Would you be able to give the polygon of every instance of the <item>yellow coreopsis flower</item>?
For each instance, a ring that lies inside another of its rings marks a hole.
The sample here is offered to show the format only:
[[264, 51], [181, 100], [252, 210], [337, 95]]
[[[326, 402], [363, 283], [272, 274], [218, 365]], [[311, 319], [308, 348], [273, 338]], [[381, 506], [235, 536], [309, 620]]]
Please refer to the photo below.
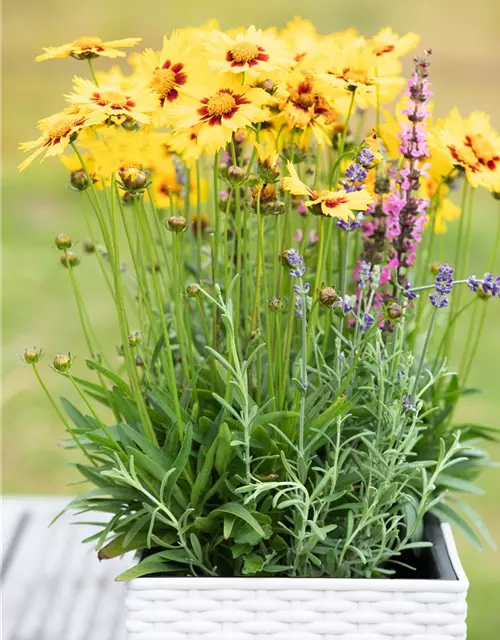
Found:
[[93, 124], [99, 124], [109, 120], [114, 123], [120, 123], [127, 119], [132, 119], [142, 123], [148, 123], [152, 120], [150, 115], [157, 106], [157, 99], [148, 87], [138, 84], [128, 87], [123, 87], [118, 83], [107, 84], [98, 86], [91, 81], [83, 78], [74, 77], [74, 92], [65, 97], [71, 102], [88, 110], [90, 119]]
[[276, 94], [279, 109], [289, 130], [296, 129], [301, 129], [306, 135], [312, 132], [319, 143], [331, 144], [327, 132], [339, 115], [332, 105], [331, 94], [327, 85], [311, 75], [297, 71], [288, 76], [286, 84], [278, 86]]
[[310, 199], [304, 203], [307, 208], [313, 208], [312, 212], [318, 215], [337, 218], [344, 220], [354, 219], [355, 216], [354, 211], [365, 211], [373, 201], [373, 197], [363, 189], [359, 191], [351, 192], [347, 192], [342, 189], [336, 191], [326, 190], [317, 191], [311, 189], [301, 181], [293, 164], [288, 161], [287, 166], [290, 176], [283, 179], [283, 188], [296, 196], [304, 196]]
[[153, 125], [160, 127], [166, 124], [170, 108], [178, 99], [180, 94], [189, 90], [189, 87], [201, 83], [203, 76], [203, 72], [209, 70], [204, 66], [203, 57], [201, 51], [194, 51], [189, 45], [181, 31], [174, 31], [170, 38], [164, 37], [162, 51], [156, 52], [151, 49], [146, 49], [136, 64], [137, 73], [139, 78], [150, 87], [157, 99], [157, 103], [153, 118]]
[[400, 36], [392, 31], [391, 27], [387, 27], [382, 29], [368, 41], [377, 57], [383, 60], [386, 58], [396, 59], [406, 54], [411, 50], [415, 48], [421, 39], [417, 34], [410, 32]]
[[238, 33], [233, 37], [221, 31], [212, 31], [208, 36], [205, 44], [208, 54], [208, 62], [210, 67], [225, 73], [244, 74], [254, 77], [267, 77], [270, 73], [278, 71], [282, 72], [291, 68], [295, 62], [293, 56], [284, 42], [271, 33], [266, 33], [251, 26], [246, 31]]
[[202, 147], [198, 144], [198, 137], [202, 126], [201, 124], [198, 124], [175, 132], [169, 137], [168, 144], [168, 148], [182, 158], [186, 164], [191, 165], [202, 155], [203, 151]]
[[71, 142], [73, 137], [85, 127], [89, 126], [89, 115], [87, 111], [81, 109], [77, 106], [73, 106], [67, 108], [60, 112], [39, 121], [37, 127], [41, 131], [41, 135], [36, 140], [20, 144], [20, 149], [24, 151], [36, 149], [30, 156], [19, 165], [18, 169], [22, 171], [36, 158], [40, 155], [42, 161], [49, 156], [61, 155]]
[[303, 19], [299, 17], [295, 17], [294, 19], [288, 22], [284, 28], [279, 34], [280, 38], [285, 41], [293, 55], [296, 62], [303, 62], [310, 54], [316, 50], [321, 37], [317, 32], [315, 27], [312, 22]]
[[387, 62], [382, 65], [381, 60], [376, 54], [370, 44], [363, 38], [359, 37], [351, 40], [347, 40], [339, 46], [332, 47], [328, 54], [330, 62], [328, 73], [318, 75], [330, 83], [332, 87], [338, 91], [338, 95], [346, 100], [355, 92], [357, 105], [363, 108], [373, 107], [391, 101], [404, 83], [404, 79], [397, 76], [399, 66]]
[[172, 118], [176, 131], [199, 125], [197, 143], [204, 151], [215, 152], [226, 146], [230, 141], [233, 133], [240, 129], [245, 129], [249, 126], [267, 119], [269, 114], [265, 106], [270, 102], [271, 98], [265, 91], [259, 88], [253, 88], [241, 84], [240, 80], [229, 74], [218, 76], [214, 76], [211, 84], [200, 87], [192, 91], [193, 97], [186, 97], [175, 106], [172, 113]]
[[491, 182], [493, 177], [500, 168], [500, 136], [491, 126], [489, 116], [479, 111], [472, 112], [467, 118], [463, 118], [455, 107], [446, 118], [436, 124], [436, 138], [447, 152], [452, 163], [463, 168], [470, 184], [475, 187], [482, 186], [491, 189]]
[[56, 47], [48, 47], [43, 49], [44, 53], [36, 57], [36, 61], [41, 61], [54, 58], [62, 58], [73, 57], [80, 60], [98, 57], [105, 57], [110, 58], [123, 57], [127, 54], [119, 50], [119, 47], [135, 47], [143, 38], [130, 38], [105, 42], [100, 38], [96, 36], [83, 36], [72, 42]]
[[86, 137], [80, 141], [80, 145], [87, 149], [94, 159], [96, 172], [106, 180], [122, 167], [137, 166], [151, 171], [162, 170], [170, 155], [167, 148], [168, 135], [150, 132], [142, 130], [138, 131], [127, 131], [120, 127], [106, 127], [99, 130], [99, 137]]

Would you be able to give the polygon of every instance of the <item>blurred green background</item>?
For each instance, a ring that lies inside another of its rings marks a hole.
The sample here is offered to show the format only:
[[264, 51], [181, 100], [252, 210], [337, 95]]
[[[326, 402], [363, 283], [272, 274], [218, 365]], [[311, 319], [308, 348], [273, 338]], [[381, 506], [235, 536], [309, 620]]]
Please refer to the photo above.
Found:
[[[62, 428], [37, 386], [29, 368], [16, 357], [27, 346], [43, 347], [49, 355], [70, 350], [77, 355], [84, 351], [67, 272], [60, 267], [55, 250], [50, 248], [57, 233], [63, 230], [81, 241], [87, 236], [78, 197], [66, 188], [66, 172], [58, 161], [48, 161], [21, 174], [15, 170], [23, 155], [16, 149], [19, 141], [35, 139], [35, 121], [61, 109], [63, 93], [69, 90], [72, 73], [87, 74], [86, 64], [73, 60], [34, 63], [43, 46], [62, 44], [82, 35], [98, 35], [106, 39], [142, 36], [144, 45], [159, 48], [163, 34], [176, 27], [200, 25], [216, 17], [224, 29], [244, 24], [281, 27], [296, 14], [313, 21], [321, 32], [342, 30], [352, 26], [368, 36], [388, 25], [398, 32], [415, 31], [422, 36], [421, 46], [434, 49], [431, 77], [438, 117], [457, 104], [463, 113], [476, 108], [490, 113], [495, 127], [500, 129], [500, 44], [500, 4], [495, 0], [482, 0], [473, 4], [465, 0], [423, 0], [414, 3], [389, 0], [307, 0], [254, 0], [247, 2], [184, 0], [180, 3], [151, 0], [127, 3], [116, 0], [69, 3], [65, 0], [5, 0], [3, 8], [3, 324], [3, 493], [73, 494], [78, 488], [68, 484], [78, 479], [56, 441], [63, 435]], [[476, 551], [457, 534], [461, 555], [470, 580], [469, 640], [497, 640], [500, 636], [500, 553]], [[459, 418], [500, 427], [500, 305], [490, 309], [488, 322], [470, 382], [484, 393], [469, 397], [461, 403]], [[111, 310], [94, 261], [84, 260], [77, 274], [91, 307], [93, 323], [112, 351], [116, 334]], [[493, 230], [499, 214], [498, 205], [485, 193], [477, 194], [472, 244], [471, 271], [482, 275], [491, 249]], [[487, 494], [471, 500], [500, 542], [500, 487], [497, 470], [491, 469], [480, 481]], [[48, 357], [41, 368], [54, 394], [72, 395], [60, 379], [47, 368]], [[466, 318], [459, 332], [464, 343], [468, 339]], [[76, 360], [76, 373], [84, 373], [83, 357]], [[452, 243], [457, 229], [452, 227], [444, 242]], [[97, 69], [108, 63], [97, 61]]]

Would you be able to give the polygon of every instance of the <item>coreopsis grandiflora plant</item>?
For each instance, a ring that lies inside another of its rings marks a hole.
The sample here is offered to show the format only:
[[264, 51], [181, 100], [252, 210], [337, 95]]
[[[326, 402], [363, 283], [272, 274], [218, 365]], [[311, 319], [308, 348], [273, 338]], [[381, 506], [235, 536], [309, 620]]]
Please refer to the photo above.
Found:
[[[116, 66], [107, 72], [94, 70], [93, 58], [120, 56], [136, 39], [107, 43], [93, 37], [48, 50], [40, 58], [72, 56], [90, 65], [90, 78], [76, 77], [64, 109], [39, 122], [40, 138], [22, 146], [33, 153], [20, 165], [23, 170], [36, 157], [59, 156], [68, 169], [71, 186], [85, 205], [90, 237], [77, 245], [63, 232], [54, 241], [73, 291], [88, 353], [56, 355], [51, 367], [79, 392], [80, 405], [54, 402], [40, 369], [41, 350], [27, 349], [24, 354], [70, 436], [65, 446], [79, 450], [78, 469], [92, 487], [68, 506], [80, 513], [102, 511], [106, 521], [93, 537], [101, 559], [140, 550], [140, 562], [120, 578], [160, 573], [224, 576], [253, 575], [367, 577], [393, 574], [402, 553], [428, 544], [423, 538], [423, 517], [429, 510], [455, 523], [479, 544], [480, 521], [462, 499], [488, 457], [476, 442], [495, 437], [487, 427], [454, 423], [455, 406], [465, 386], [486, 314], [500, 293], [500, 279], [495, 273], [500, 242], [500, 219], [483, 278], [468, 274], [473, 193], [478, 187], [500, 192], [500, 140], [484, 114], [476, 112], [464, 120], [457, 110], [434, 124], [430, 113], [429, 50], [416, 57], [409, 81], [400, 78], [400, 57], [416, 46], [418, 36], [385, 29], [370, 39], [351, 31], [320, 36], [310, 23], [296, 19], [282, 31], [249, 29], [225, 33], [211, 27], [178, 31], [165, 38], [161, 49], [134, 54], [128, 76]], [[78, 283], [90, 258], [98, 261], [117, 312], [119, 345], [100, 344], [91, 326], [92, 302], [82, 300]], [[456, 319], [468, 313], [471, 331], [459, 373], [455, 373]], [[450, 256], [441, 256], [435, 236], [459, 224], [458, 241]], [[402, 89], [404, 93], [392, 113], [385, 110]], [[462, 190], [461, 207], [450, 197], [453, 190]]]

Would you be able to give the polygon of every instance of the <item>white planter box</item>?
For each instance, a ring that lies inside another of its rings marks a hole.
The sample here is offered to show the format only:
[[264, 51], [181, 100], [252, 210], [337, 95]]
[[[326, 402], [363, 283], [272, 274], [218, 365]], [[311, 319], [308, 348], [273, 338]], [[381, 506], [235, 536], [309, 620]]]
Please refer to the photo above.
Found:
[[466, 640], [466, 598], [468, 582], [460, 563], [450, 528], [445, 524], [440, 527], [456, 579], [366, 579], [230, 578], [156, 577], [135, 579], [130, 583], [126, 601], [127, 640]]

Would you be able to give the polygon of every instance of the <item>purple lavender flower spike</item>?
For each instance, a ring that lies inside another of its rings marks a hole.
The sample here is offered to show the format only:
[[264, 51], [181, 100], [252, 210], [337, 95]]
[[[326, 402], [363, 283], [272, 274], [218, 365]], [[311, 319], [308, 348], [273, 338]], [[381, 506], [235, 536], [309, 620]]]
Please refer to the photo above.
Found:
[[362, 261], [359, 272], [359, 278], [358, 289], [365, 289], [370, 278], [371, 268], [371, 263]]
[[410, 394], [405, 394], [403, 397], [402, 402], [404, 410], [408, 412], [409, 411], [415, 411], [417, 407], [416, 406], [414, 402], [413, 396]]
[[402, 295], [411, 301], [417, 298], [418, 294], [414, 293], [411, 289], [411, 285], [409, 281], [406, 281], [403, 287]]
[[360, 329], [363, 333], [364, 332], [368, 331], [374, 324], [375, 323], [375, 319], [373, 315], [368, 313], [365, 313], [363, 317], [362, 321], [360, 325]]
[[449, 301], [447, 296], [451, 293], [454, 283], [453, 276], [454, 278], [454, 269], [447, 264], [445, 264], [439, 267], [435, 282], [435, 287], [436, 293], [434, 293], [429, 296], [432, 305], [437, 308], [443, 308], [448, 306]]
[[369, 168], [372, 164], [374, 160], [375, 156], [370, 147], [366, 146], [361, 149], [357, 155], [356, 160], [361, 166], [365, 168]]

